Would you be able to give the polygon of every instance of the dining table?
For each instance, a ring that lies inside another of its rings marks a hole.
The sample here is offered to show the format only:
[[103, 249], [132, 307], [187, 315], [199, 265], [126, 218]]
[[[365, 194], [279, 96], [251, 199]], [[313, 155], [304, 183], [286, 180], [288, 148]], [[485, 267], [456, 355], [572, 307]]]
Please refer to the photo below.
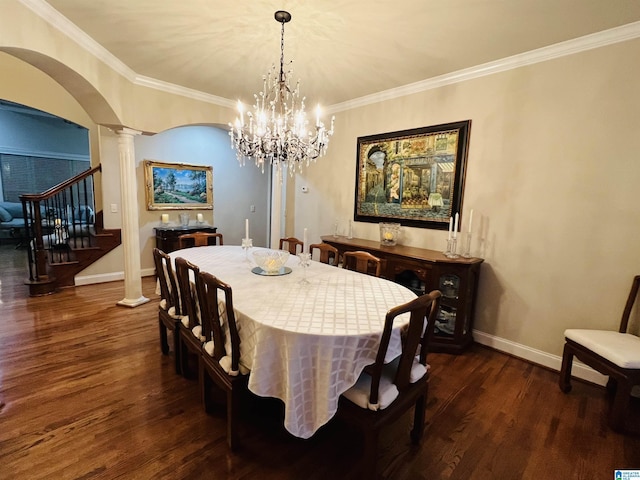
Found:
[[[258, 396], [279, 398], [284, 404], [284, 427], [295, 437], [309, 438], [336, 414], [339, 396], [354, 385], [365, 367], [375, 361], [387, 311], [416, 297], [415, 293], [404, 286], [389, 280], [314, 261], [304, 268], [298, 257], [291, 255], [285, 265], [290, 273], [275, 275], [257, 274], [252, 254], [261, 248], [244, 249], [240, 246], [224, 245], [182, 249], [169, 253], [173, 260], [181, 257], [230, 285], [233, 292], [233, 304], [240, 337], [240, 363], [249, 370], [248, 389]], [[409, 321], [409, 314], [397, 318], [385, 359], [388, 363], [401, 353], [400, 329]]]

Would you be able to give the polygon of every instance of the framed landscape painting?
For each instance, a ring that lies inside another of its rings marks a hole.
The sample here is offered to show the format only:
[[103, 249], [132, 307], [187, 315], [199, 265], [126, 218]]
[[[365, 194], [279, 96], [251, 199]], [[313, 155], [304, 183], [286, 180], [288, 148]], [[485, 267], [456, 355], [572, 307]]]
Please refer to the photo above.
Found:
[[182, 164], [166, 163], [149, 160], [144, 161], [147, 210], [213, 209], [213, 170], [211, 166], [198, 166]]
[[357, 138], [357, 164], [354, 220], [366, 222], [393, 222], [408, 226], [437, 229], [448, 229], [450, 217], [461, 211], [471, 120], [361, 137]]

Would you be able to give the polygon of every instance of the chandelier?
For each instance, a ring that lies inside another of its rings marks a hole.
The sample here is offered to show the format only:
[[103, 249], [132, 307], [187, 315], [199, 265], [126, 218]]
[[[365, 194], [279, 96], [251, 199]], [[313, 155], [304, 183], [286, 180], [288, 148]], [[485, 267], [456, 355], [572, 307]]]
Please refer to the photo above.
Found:
[[301, 171], [303, 164], [309, 165], [310, 161], [326, 153], [329, 138], [333, 133], [334, 118], [332, 116], [330, 129], [326, 129], [320, 118], [320, 106], [316, 109], [315, 126], [310, 130], [305, 107], [305, 97], [300, 97], [299, 80], [294, 90], [290, 88], [288, 79], [292, 71], [284, 72], [284, 25], [291, 20], [291, 13], [284, 11], [276, 11], [274, 17], [281, 25], [281, 50], [279, 74], [274, 64], [268, 75], [263, 77], [263, 90], [258, 94], [254, 94], [255, 102], [252, 110], [245, 113], [242, 103], [238, 102], [238, 116], [234, 124], [229, 124], [232, 149], [235, 148], [238, 161], [243, 166], [247, 158], [253, 157], [257, 166], [261, 167], [263, 172], [266, 163], [276, 166], [278, 173], [286, 167], [292, 176], [296, 170]]

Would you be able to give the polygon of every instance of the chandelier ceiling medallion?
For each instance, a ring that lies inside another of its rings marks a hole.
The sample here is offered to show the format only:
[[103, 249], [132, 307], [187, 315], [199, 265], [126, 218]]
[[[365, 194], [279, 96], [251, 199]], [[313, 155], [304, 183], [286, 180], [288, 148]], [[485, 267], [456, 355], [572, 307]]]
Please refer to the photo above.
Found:
[[320, 118], [320, 107], [317, 108], [314, 128], [309, 130], [304, 97], [300, 97], [299, 84], [292, 90], [289, 84], [289, 77], [292, 71], [284, 72], [284, 25], [291, 20], [291, 13], [284, 11], [277, 11], [274, 16], [281, 25], [281, 50], [279, 74], [274, 64], [268, 75], [263, 77], [263, 90], [258, 94], [254, 94], [255, 102], [253, 110], [245, 113], [242, 103], [238, 102], [238, 116], [234, 124], [229, 124], [232, 148], [235, 148], [238, 161], [243, 166], [247, 158], [253, 157], [257, 166], [261, 167], [264, 173], [265, 162], [275, 166], [279, 174], [284, 167], [293, 175], [296, 170], [301, 171], [303, 164], [309, 165], [310, 161], [326, 153], [329, 138], [333, 133], [334, 118], [332, 116], [330, 129], [326, 129]]

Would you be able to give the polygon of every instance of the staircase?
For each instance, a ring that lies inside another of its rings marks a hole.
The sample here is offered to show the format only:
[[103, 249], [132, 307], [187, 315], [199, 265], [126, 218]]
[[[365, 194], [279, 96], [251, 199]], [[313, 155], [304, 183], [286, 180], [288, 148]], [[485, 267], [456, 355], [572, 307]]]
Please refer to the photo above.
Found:
[[39, 194], [26, 194], [20, 196], [25, 220], [25, 232], [29, 269], [29, 278], [25, 283], [29, 288], [30, 296], [39, 296], [53, 293], [59, 288], [73, 286], [75, 276], [104, 255], [121, 244], [121, 231], [117, 229], [104, 229], [103, 211], [96, 212], [95, 201], [95, 186], [101, 184], [101, 164]]

